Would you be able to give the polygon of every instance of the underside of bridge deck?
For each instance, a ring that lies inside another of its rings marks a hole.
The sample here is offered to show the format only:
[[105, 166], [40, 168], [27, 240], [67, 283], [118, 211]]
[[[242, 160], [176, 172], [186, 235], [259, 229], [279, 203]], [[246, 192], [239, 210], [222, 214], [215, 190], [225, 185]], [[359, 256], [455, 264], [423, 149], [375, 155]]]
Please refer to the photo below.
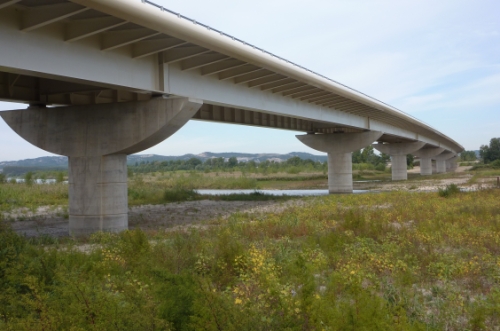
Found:
[[[307, 145], [328, 154], [330, 193], [352, 193], [351, 153], [376, 141], [381, 148], [396, 149], [402, 146], [425, 146], [429, 151], [423, 157], [437, 159], [438, 171], [445, 171], [445, 161], [464, 149], [458, 143], [428, 125], [397, 109], [337, 82], [227, 34], [145, 0], [0, 0], [0, 100], [29, 104], [29, 109], [9, 111], [1, 114], [14, 131], [33, 144], [53, 153], [69, 156], [70, 172], [70, 229], [73, 234], [83, 234], [99, 230], [118, 231], [127, 227], [125, 156], [145, 149], [167, 138], [190, 120], [246, 125], [308, 133], [297, 137]], [[401, 165], [408, 150], [392, 154], [393, 165]]]

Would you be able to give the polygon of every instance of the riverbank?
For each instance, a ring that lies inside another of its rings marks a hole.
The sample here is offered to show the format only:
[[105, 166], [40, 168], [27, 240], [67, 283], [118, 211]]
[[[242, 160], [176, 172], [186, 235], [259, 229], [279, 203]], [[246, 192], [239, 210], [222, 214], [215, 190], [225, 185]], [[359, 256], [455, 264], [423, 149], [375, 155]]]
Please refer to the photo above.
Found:
[[[27, 240], [0, 226], [0, 261], [2, 265], [0, 288], [0, 329], [30, 330], [34, 324], [41, 329], [112, 329], [118, 325], [123, 329], [194, 330], [372, 330], [375, 324], [380, 330], [494, 330], [500, 323], [500, 289], [498, 281], [500, 270], [500, 223], [499, 189], [470, 192], [456, 191], [444, 198], [434, 192], [383, 192], [375, 194], [322, 196], [279, 202], [262, 201], [253, 209], [218, 210], [211, 220], [196, 221], [191, 224], [171, 224], [114, 234], [102, 233], [86, 238], [55, 238], [44, 236]], [[226, 203], [221, 201], [192, 201], [178, 204], [137, 208], [134, 215], [152, 219], [172, 215], [193, 218], [212, 204]], [[130, 222], [142, 227], [148, 224], [138, 217]]]

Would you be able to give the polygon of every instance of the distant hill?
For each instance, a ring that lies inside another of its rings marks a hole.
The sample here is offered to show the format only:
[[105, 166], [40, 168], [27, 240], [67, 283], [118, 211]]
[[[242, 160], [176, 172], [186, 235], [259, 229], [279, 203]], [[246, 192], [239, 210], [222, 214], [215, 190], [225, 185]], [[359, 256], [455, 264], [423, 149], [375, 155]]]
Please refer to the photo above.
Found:
[[296, 156], [302, 159], [310, 159], [314, 161], [327, 162], [327, 155], [317, 155], [301, 152], [294, 152], [286, 154], [268, 153], [256, 154], [231, 152], [219, 153], [205, 152], [200, 154], [187, 154], [180, 156], [165, 156], [153, 154], [144, 155], [138, 154], [128, 156], [127, 161], [128, 165], [134, 165], [137, 161], [138, 165], [142, 162], [166, 161], [173, 160], [187, 160], [191, 158], [197, 158], [204, 162], [208, 159], [213, 158], [219, 158], [221, 157], [227, 160], [232, 157], [236, 157], [241, 162], [254, 161], [258, 163], [268, 160], [278, 162], [282, 162]]
[[[200, 154], [187, 154], [180, 156], [167, 156], [152, 154], [139, 154], [129, 155], [127, 158], [128, 165], [135, 165], [136, 163], [175, 160], [186, 160], [192, 158], [197, 158], [204, 162], [208, 159], [221, 157], [227, 159], [231, 157], [236, 157], [241, 162], [254, 161], [258, 163], [268, 160], [278, 162], [282, 162], [294, 157], [299, 157], [302, 159], [310, 159], [314, 161], [327, 162], [327, 155], [317, 155], [301, 152], [294, 152], [286, 154], [268, 153], [257, 154], [232, 152], [220, 153], [205, 152]], [[37, 158], [14, 161], [6, 161], [0, 162], [0, 173], [6, 167], [25, 167], [30, 169], [26, 171], [32, 171], [48, 169], [67, 169], [68, 165], [68, 159], [64, 156], [46, 156]]]
[[32, 159], [28, 159], [15, 161], [6, 161], [0, 162], [0, 169], [9, 166], [31, 167], [42, 168], [68, 168], [68, 158], [64, 156], [47, 156], [45, 157], [41, 157]]

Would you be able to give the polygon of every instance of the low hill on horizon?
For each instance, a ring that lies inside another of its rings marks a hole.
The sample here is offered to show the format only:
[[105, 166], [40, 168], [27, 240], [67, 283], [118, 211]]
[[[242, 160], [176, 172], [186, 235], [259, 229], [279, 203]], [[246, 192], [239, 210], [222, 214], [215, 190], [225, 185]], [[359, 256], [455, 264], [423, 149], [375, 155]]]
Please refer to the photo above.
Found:
[[[140, 164], [144, 162], [148, 162], [178, 160], [187, 160], [191, 158], [197, 158], [204, 162], [209, 159], [214, 158], [221, 158], [228, 159], [235, 156], [239, 162], [244, 162], [253, 161], [257, 163], [263, 162], [267, 160], [277, 162], [283, 162], [293, 157], [299, 157], [302, 159], [310, 159], [314, 161], [327, 162], [327, 155], [318, 155], [302, 152], [293, 152], [285, 154], [271, 153], [249, 153], [227, 152], [221, 153], [205, 152], [198, 154], [187, 154], [179, 156], [168, 156], [153, 154], [135, 154], [127, 156], [127, 164], [130, 165]], [[27, 167], [32, 171], [48, 169], [67, 169], [68, 165], [68, 158], [64, 156], [45, 156], [36, 158], [13, 161], [4, 161], [0, 162], [0, 172], [7, 167]]]

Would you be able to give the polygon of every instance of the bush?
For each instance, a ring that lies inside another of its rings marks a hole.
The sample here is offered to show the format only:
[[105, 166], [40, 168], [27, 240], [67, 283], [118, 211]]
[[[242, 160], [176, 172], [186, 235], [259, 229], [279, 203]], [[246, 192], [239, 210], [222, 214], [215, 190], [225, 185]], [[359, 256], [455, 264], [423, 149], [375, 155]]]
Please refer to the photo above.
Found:
[[299, 167], [293, 166], [289, 168], [288, 168], [286, 172], [289, 174], [299, 174], [301, 171]]
[[491, 163], [490, 164], [491, 167], [495, 169], [500, 169], [500, 159], [498, 159], [496, 160]]
[[25, 183], [25, 184], [30, 185], [32, 185], [34, 181], [34, 177], [32, 172], [27, 172], [24, 177]]
[[62, 172], [57, 172], [56, 177], [56, 183], [62, 183], [64, 180], [64, 173]]
[[352, 165], [353, 170], [361, 170], [359, 171], [368, 170], [375, 170], [375, 166], [373, 164], [367, 163], [356, 163]]
[[6, 181], [6, 177], [5, 174], [1, 173], [0, 174], [0, 184], [3, 183], [7, 182]]
[[386, 165], [384, 164], [378, 164], [375, 168], [375, 170], [379, 171], [383, 171], [382, 172], [386, 170]]
[[440, 188], [439, 187], [438, 194], [441, 197], [445, 197], [445, 198], [449, 197], [458, 193], [460, 193], [460, 188], [455, 184], [449, 184], [451, 185], [447, 185], [444, 189]]
[[200, 195], [197, 192], [192, 189], [175, 188], [173, 189], [169, 189], [165, 190], [164, 195], [163, 197], [165, 202], [176, 202], [194, 200]]

